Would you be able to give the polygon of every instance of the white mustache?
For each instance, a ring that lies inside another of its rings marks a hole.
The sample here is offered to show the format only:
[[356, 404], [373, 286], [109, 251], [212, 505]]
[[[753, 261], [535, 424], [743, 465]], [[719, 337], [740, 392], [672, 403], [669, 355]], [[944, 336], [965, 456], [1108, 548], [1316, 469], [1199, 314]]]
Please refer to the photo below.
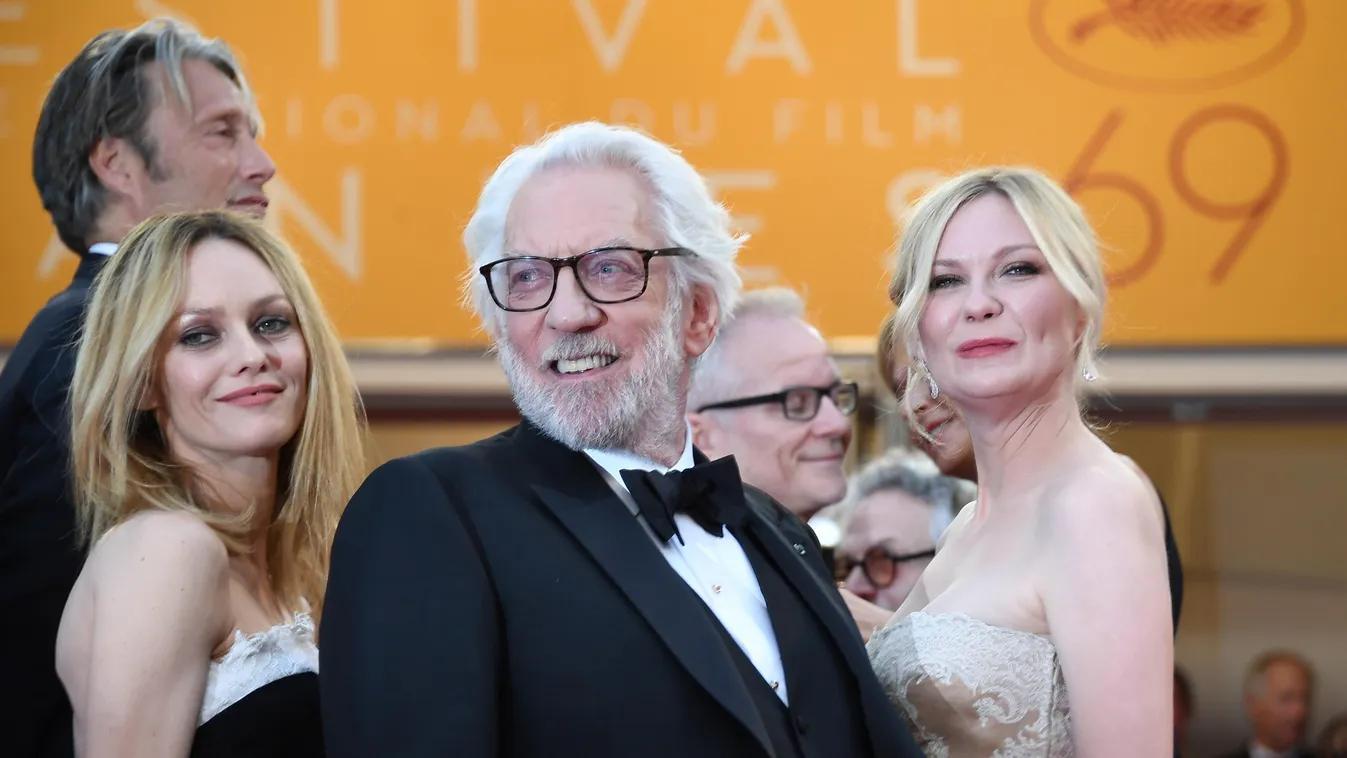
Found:
[[603, 355], [617, 358], [623, 355], [619, 347], [610, 341], [592, 334], [568, 334], [546, 349], [542, 355], [543, 369], [560, 360], [574, 360], [595, 355]]

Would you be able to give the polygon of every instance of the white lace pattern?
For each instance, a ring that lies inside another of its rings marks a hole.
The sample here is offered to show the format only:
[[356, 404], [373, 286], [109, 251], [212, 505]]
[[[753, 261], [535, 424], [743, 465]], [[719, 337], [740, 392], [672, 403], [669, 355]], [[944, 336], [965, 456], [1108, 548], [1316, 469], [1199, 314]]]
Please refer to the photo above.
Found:
[[960, 613], [930, 614], [918, 611], [874, 634], [867, 647], [876, 674], [927, 756], [934, 758], [1067, 758], [1074, 753], [1070, 735], [1070, 708], [1057, 652], [1050, 639], [1031, 633], [987, 624]]
[[248, 635], [236, 630], [232, 646], [223, 657], [210, 663], [198, 725], [202, 724], [262, 686], [294, 674], [318, 671], [318, 654], [314, 639], [314, 624], [308, 613], [298, 613], [292, 622], [274, 626], [262, 632]]

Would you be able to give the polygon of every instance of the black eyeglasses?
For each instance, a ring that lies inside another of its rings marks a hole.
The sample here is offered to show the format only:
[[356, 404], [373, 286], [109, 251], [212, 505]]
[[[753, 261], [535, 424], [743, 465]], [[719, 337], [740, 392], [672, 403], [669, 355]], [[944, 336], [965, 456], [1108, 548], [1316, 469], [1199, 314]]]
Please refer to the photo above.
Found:
[[838, 554], [834, 561], [834, 575], [837, 582], [844, 582], [856, 566], [860, 566], [864, 575], [871, 585], [878, 589], [882, 589], [891, 586], [897, 578], [899, 564], [933, 558], [937, 552], [934, 548], [916, 553], [904, 554], [895, 554], [880, 546], [876, 546], [867, 551], [860, 562], [856, 562]]
[[854, 382], [838, 382], [828, 387], [813, 387], [807, 386], [786, 388], [780, 392], [708, 404], [698, 408], [696, 412], [718, 409], [727, 409], [779, 403], [786, 418], [799, 421], [810, 421], [817, 415], [824, 397], [829, 397], [842, 414], [849, 416], [856, 410], [858, 399], [858, 385]]
[[548, 306], [555, 294], [560, 272], [566, 268], [572, 268], [582, 292], [592, 301], [603, 304], [612, 304], [630, 301], [640, 297], [648, 287], [650, 258], [661, 256], [693, 256], [693, 251], [680, 247], [645, 249], [615, 246], [599, 248], [571, 257], [520, 256], [499, 259], [477, 269], [485, 278], [493, 301], [505, 311], [524, 312], [539, 310]]

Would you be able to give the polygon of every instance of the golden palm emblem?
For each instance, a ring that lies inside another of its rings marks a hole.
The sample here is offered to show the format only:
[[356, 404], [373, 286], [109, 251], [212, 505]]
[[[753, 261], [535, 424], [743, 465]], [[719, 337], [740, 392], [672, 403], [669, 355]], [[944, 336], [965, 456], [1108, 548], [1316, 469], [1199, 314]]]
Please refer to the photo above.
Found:
[[1146, 40], [1157, 46], [1163, 46], [1174, 40], [1214, 41], [1248, 34], [1263, 19], [1267, 3], [1254, 0], [1102, 0], [1105, 8], [1081, 18], [1071, 26], [1069, 37], [1079, 45], [1102, 29], [1112, 26], [1129, 36]]

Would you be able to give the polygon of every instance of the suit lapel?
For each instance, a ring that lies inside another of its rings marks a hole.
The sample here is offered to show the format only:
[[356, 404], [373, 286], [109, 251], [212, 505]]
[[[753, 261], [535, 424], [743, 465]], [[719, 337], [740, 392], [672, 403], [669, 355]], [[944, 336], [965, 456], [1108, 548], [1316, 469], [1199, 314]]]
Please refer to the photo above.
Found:
[[86, 289], [91, 286], [98, 273], [108, 260], [109, 256], [100, 254], [86, 253], [81, 258], [71, 282], [70, 289]]
[[870, 671], [870, 663], [860, 642], [859, 631], [844, 610], [839, 608], [835, 590], [825, 584], [804, 562], [801, 551], [814, 550], [812, 542], [802, 537], [788, 539], [782, 530], [769, 522], [756, 507], [749, 506], [750, 515], [746, 526], [768, 559], [776, 566], [788, 583], [795, 587], [807, 607], [822, 623], [837, 644], [852, 670], [860, 674]]
[[708, 693], [748, 728], [769, 755], [773, 754], [766, 730], [716, 630], [709, 624], [704, 604], [668, 564], [642, 526], [613, 491], [588, 457], [541, 437], [541, 433], [526, 422], [520, 430], [524, 443], [534, 446], [529, 459], [540, 467], [543, 475], [536, 481], [564, 483], [566, 491], [546, 484], [534, 484], [533, 489], [543, 503], [598, 564], [620, 591], [624, 594], [684, 668], [706, 689]]

